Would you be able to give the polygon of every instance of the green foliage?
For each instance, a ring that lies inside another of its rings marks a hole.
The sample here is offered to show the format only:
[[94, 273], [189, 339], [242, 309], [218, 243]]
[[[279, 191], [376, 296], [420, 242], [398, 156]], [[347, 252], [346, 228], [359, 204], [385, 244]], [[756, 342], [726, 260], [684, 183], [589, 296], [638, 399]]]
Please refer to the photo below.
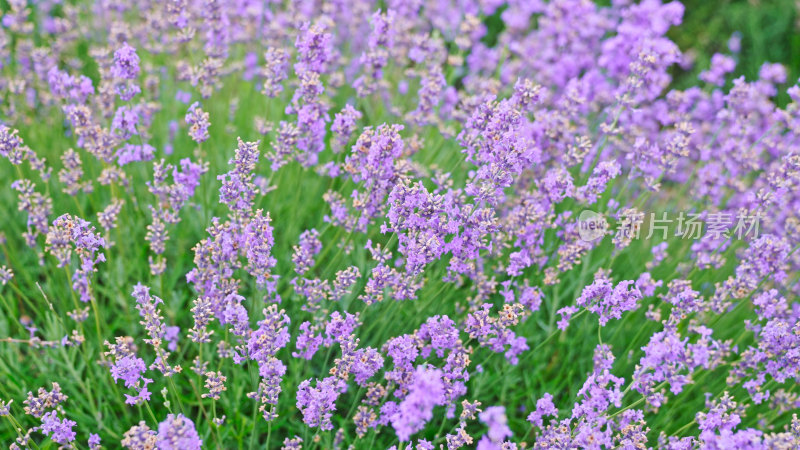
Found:
[[[800, 18], [795, 0], [684, 0], [685, 11], [683, 24], [670, 30], [667, 35], [684, 51], [695, 57], [695, 65], [686, 71], [675, 68], [674, 87], [685, 88], [696, 84], [698, 74], [709, 67], [710, 60], [714, 53], [729, 54], [728, 41], [737, 32], [741, 37], [741, 51], [736, 58], [737, 65], [734, 77], [743, 75], [749, 80], [757, 79], [760, 67], [764, 62], [780, 63], [787, 67], [787, 85], [791, 87], [800, 77]], [[779, 96], [778, 105], [786, 105], [789, 97], [784, 93]]]

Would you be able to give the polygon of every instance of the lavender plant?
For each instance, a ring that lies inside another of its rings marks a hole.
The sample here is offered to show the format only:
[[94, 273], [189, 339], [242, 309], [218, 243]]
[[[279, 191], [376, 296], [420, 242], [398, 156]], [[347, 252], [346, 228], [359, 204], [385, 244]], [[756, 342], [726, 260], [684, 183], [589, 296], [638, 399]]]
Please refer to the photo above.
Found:
[[0, 197], [6, 213], [0, 237], [0, 440], [8, 448], [173, 449], [225, 448], [564, 449], [636, 448], [701, 449], [800, 448], [800, 87], [781, 64], [764, 63], [757, 78], [735, 77], [739, 47], [715, 55], [688, 89], [673, 88], [673, 71], [692, 66], [691, 49], [680, 49], [666, 34], [679, 31], [685, 8], [678, 2], [613, 0], [608, 7], [589, 0], [233, 2], [223, 0], [111, 2], [9, 0], [0, 4]]

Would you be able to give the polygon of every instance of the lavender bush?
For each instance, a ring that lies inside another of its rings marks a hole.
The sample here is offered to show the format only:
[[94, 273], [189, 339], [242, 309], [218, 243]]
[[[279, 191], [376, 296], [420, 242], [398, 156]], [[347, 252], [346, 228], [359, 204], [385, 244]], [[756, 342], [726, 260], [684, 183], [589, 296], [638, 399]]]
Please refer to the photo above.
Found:
[[[9, 448], [174, 449], [221, 448], [393, 448], [397, 449], [634, 448], [695, 449], [800, 448], [800, 252], [800, 90], [781, 65], [764, 63], [757, 79], [734, 78], [739, 50], [715, 55], [690, 89], [672, 89], [672, 71], [692, 62], [665, 34], [680, 23], [685, 9], [679, 2], [613, 0], [607, 7], [588, 0], [275, 1], [169, 0], [158, 2], [3, 1], [0, 52], [0, 197], [5, 215], [0, 238], [0, 441]], [[774, 99], [789, 94], [785, 108]]]

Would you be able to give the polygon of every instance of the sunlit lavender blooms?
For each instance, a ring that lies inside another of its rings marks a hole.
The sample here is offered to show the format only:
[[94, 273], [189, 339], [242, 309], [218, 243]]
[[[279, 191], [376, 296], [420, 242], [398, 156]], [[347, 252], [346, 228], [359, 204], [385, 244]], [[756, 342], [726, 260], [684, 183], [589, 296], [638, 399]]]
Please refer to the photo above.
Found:
[[703, 12], [696, 2], [562, 0], [251, 2], [169, 0], [159, 3], [8, 0], [0, 10], [0, 191], [7, 216], [0, 226], [0, 444], [3, 448], [178, 449], [220, 448], [431, 449], [721, 449], [800, 448], [800, 91], [797, 67], [766, 60], [792, 51], [799, 7], [791, 2], [704, 2], [716, 16], [701, 32], [686, 25]]
[[166, 419], [158, 425], [158, 432], [156, 436], [156, 444], [157, 448], [167, 450], [177, 450], [181, 449], [190, 450], [199, 450], [202, 446], [202, 441], [198, 435], [193, 422], [189, 419], [181, 414], [175, 415], [169, 414]]

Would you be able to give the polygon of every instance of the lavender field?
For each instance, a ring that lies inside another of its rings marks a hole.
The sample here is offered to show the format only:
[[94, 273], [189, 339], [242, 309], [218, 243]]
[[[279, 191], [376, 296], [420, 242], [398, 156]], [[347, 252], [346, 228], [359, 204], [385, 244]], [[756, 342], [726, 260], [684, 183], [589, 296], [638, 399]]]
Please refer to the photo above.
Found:
[[[720, 1], [715, 21], [685, 26], [693, 10], [677, 1], [645, 0], [168, 0], [160, 1], [0, 0], [0, 417], [0, 447], [16, 449], [526, 449], [799, 449], [800, 445], [800, 69], [800, 40], [772, 33], [798, 16], [792, 1], [764, 7], [774, 18], [735, 33], [719, 30], [726, 17], [750, 17], [738, 2]], [[710, 42], [706, 30], [725, 35]], [[776, 63], [771, 55], [794, 54]]]

